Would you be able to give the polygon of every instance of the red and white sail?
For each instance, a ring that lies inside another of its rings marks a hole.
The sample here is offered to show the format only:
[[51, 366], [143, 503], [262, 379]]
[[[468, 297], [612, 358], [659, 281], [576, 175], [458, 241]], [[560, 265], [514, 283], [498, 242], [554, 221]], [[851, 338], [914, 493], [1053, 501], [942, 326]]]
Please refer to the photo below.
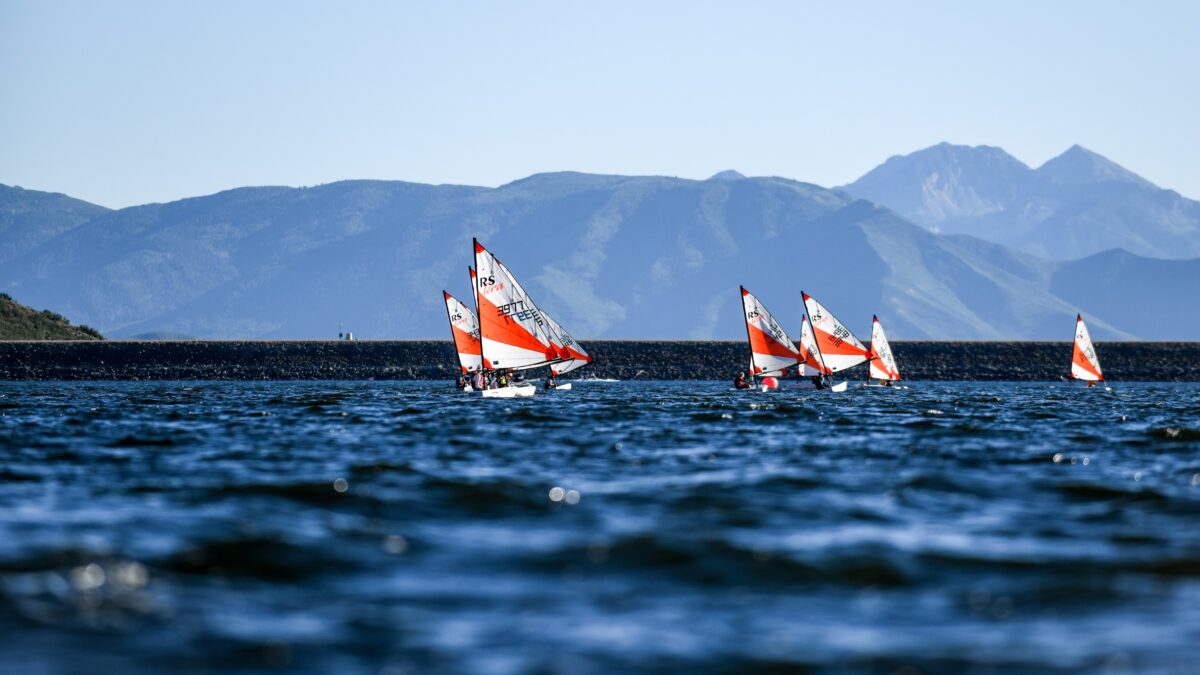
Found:
[[463, 303], [447, 292], [443, 291], [455, 346], [460, 363], [461, 370], [465, 373], [480, 370], [482, 366], [480, 334], [478, 320], [474, 313]]
[[802, 292], [807, 312], [812, 324], [821, 362], [829, 372], [838, 372], [859, 364], [870, 358], [870, 352], [850, 331], [816, 300]]
[[1087, 328], [1081, 315], [1077, 315], [1077, 319], [1071, 369], [1073, 378], [1086, 381], [1102, 381], [1103, 377], [1098, 358], [1095, 351]]
[[741, 286], [742, 300], [751, 354], [751, 373], [758, 375], [780, 374], [783, 370], [800, 362], [800, 352], [769, 312], [753, 294]]
[[555, 375], [561, 375], [591, 363], [592, 359], [583, 348], [574, 340], [572, 336], [547, 314], [543, 313], [542, 317], [550, 324], [551, 333], [555, 338], [556, 345], [566, 352], [570, 359], [551, 365], [551, 372]]
[[563, 348], [555, 344], [549, 324], [532, 300], [504, 265], [475, 240], [476, 285], [483, 365], [488, 369], [527, 369], [566, 360], [571, 357]]
[[807, 317], [803, 315], [799, 345], [802, 362], [801, 374], [808, 377], [831, 373], [822, 363], [813, 332]]
[[893, 355], [881, 324], [876, 316], [873, 316], [872, 333], [870, 347], [870, 378], [880, 380], [900, 380], [901, 378]]

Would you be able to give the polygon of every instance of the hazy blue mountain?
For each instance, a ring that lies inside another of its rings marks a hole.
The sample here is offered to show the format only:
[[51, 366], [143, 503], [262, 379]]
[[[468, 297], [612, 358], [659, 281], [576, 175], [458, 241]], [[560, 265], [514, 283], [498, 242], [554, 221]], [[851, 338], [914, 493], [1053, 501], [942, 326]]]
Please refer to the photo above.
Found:
[[36, 191], [0, 184], [0, 264], [12, 260], [61, 233], [107, 212], [106, 208], [60, 194]]
[[1056, 260], [1075, 259], [1118, 247], [1148, 257], [1183, 259], [1200, 257], [1200, 203], [1163, 189], [1103, 157], [1077, 145], [1033, 170], [998, 148], [985, 146], [969, 147], [943, 143], [908, 155], [893, 157], [843, 189], [852, 195], [879, 203], [934, 232], [967, 234]]
[[[309, 188], [260, 187], [111, 212], [63, 233], [17, 260], [0, 265], [0, 285], [39, 305], [55, 307], [116, 337], [166, 331], [200, 337], [333, 338], [341, 321], [360, 338], [448, 337], [442, 288], [471, 302], [466, 267], [473, 262], [469, 243], [475, 235], [511, 267], [538, 302], [580, 338], [743, 338], [738, 284], [751, 288], [793, 331], [799, 326], [801, 288], [818, 297], [856, 331], [866, 334], [871, 314], [878, 314], [893, 338], [1070, 338], [1075, 311], [1084, 311], [1096, 338], [1160, 337], [1119, 310], [1110, 310], [1109, 288], [1089, 289], [1090, 261], [1061, 265], [971, 237], [935, 235], [878, 206], [840, 192], [780, 178], [748, 178], [725, 172], [709, 180], [558, 173], [536, 175], [494, 189], [375, 181], [349, 181]], [[1174, 311], [1198, 291], [1194, 275], [1143, 300], [1151, 310]], [[1144, 259], [1146, 284], [1160, 272], [1177, 281], [1174, 264]], [[1179, 329], [1200, 336], [1198, 319], [1182, 316]]]

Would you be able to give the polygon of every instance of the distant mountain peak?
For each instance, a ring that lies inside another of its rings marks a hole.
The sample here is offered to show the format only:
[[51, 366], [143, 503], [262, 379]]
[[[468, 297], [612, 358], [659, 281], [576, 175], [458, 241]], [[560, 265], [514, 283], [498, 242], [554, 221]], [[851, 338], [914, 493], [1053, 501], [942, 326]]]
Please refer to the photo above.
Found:
[[721, 171], [711, 176], [708, 180], [719, 181], [733, 181], [746, 179], [747, 177], [741, 173], [735, 170], [730, 169], [728, 170]]
[[1144, 187], [1157, 188], [1152, 183], [1103, 156], [1075, 143], [1064, 152], [1045, 163], [1035, 171], [1040, 176], [1068, 184], [1077, 184], [1113, 181], [1131, 183]]

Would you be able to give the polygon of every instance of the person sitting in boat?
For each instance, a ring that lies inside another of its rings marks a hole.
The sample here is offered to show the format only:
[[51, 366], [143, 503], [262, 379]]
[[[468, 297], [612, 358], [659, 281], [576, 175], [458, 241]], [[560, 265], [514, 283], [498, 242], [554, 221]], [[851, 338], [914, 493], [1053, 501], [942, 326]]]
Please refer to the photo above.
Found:
[[476, 390], [482, 391], [486, 385], [485, 377], [483, 371], [479, 370], [474, 372], [474, 374], [471, 379], [471, 385]]
[[496, 378], [496, 387], [499, 388], [507, 387], [509, 384], [509, 377], [506, 371], [498, 371]]
[[1097, 381], [1093, 380], [1088, 380], [1086, 383], [1086, 388], [1090, 388], [1098, 386], [1097, 385]]
[[748, 380], [744, 371], [738, 373], [738, 374], [734, 381], [734, 385], [735, 389], [749, 389], [752, 385]]
[[460, 373], [457, 379], [456, 383], [456, 387], [461, 390], [466, 388], [469, 381], [467, 375], [464, 373]]
[[815, 375], [810, 378], [813, 385], [815, 389], [820, 390], [827, 388], [822, 375]]
[[558, 384], [554, 373], [551, 373], [546, 379], [544, 387], [548, 390], [557, 388]]

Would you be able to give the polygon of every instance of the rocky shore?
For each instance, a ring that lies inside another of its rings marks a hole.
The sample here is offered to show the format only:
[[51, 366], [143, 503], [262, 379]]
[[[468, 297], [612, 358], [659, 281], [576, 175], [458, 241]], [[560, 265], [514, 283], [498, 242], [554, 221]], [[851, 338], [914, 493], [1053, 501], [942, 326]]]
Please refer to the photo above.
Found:
[[[453, 378], [458, 370], [453, 349], [449, 341], [206, 341], [0, 342], [0, 380], [236, 380], [323, 379], [396, 380]], [[1057, 380], [1069, 374], [1070, 342], [896, 342], [891, 343], [902, 373], [911, 380]], [[747, 348], [743, 341], [612, 341], [585, 341], [596, 362], [577, 376], [623, 379], [727, 379], [747, 364]], [[1096, 347], [1109, 380], [1200, 381], [1200, 342], [1107, 342]], [[849, 371], [847, 377], [865, 377], [864, 365]]]

